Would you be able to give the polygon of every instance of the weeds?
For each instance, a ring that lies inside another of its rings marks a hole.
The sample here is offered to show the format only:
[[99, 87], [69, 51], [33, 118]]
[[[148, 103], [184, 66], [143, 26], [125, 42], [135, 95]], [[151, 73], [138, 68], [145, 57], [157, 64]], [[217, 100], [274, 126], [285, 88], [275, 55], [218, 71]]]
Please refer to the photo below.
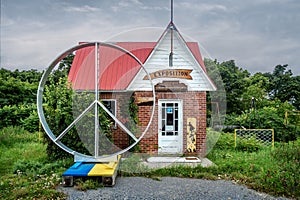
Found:
[[8, 127], [0, 130], [0, 158], [1, 162], [0, 169], [0, 199], [63, 199], [67, 196], [55, 190], [55, 187], [61, 183], [61, 174], [65, 166], [70, 162], [66, 160], [52, 163], [47, 163], [46, 146], [38, 141], [38, 133], [30, 133], [19, 127]]
[[121, 176], [134, 176], [138, 175], [140, 176], [142, 175], [147, 176], [147, 172], [151, 170], [146, 166], [143, 163], [142, 153], [140, 156], [137, 154], [133, 154], [121, 162], [120, 169], [119, 171]]
[[[195, 178], [210, 179], [214, 180], [221, 179], [231, 180], [236, 183], [244, 184], [253, 189], [277, 196], [300, 197], [300, 145], [300, 138], [296, 141], [287, 144], [281, 143], [274, 150], [270, 147], [261, 147], [252, 152], [253, 148], [250, 152], [244, 150], [248, 148], [245, 142], [245, 148], [236, 149], [231, 145], [230, 147], [226, 146], [227, 141], [222, 141], [222, 139], [228, 139], [230, 135], [226, 134], [220, 137], [221, 142], [216, 144], [216, 148], [209, 153], [208, 158], [217, 165], [208, 168], [204, 168], [200, 166], [193, 168], [185, 166], [176, 166], [168, 168], [158, 169], [147, 174], [147, 176], [169, 176]], [[254, 146], [250, 143], [250, 149]]]
[[96, 179], [98, 178], [91, 179], [93, 178], [90, 178], [85, 180], [83, 179], [76, 179], [76, 183], [75, 188], [79, 190], [84, 191], [94, 189], [94, 190], [99, 188], [100, 187], [104, 187], [102, 183], [100, 183], [102, 182]]
[[[231, 180], [236, 183], [243, 184], [256, 190], [279, 196], [300, 197], [300, 138], [296, 141], [288, 143], [277, 143], [274, 149], [267, 147], [261, 147], [251, 152], [245, 150], [248, 144], [245, 143], [245, 148], [235, 149], [232, 142], [232, 135], [228, 134], [221, 134], [220, 138], [213, 150], [209, 153], [208, 158], [217, 165], [208, 168], [204, 168], [200, 166], [194, 168], [180, 165], [167, 168], [158, 169], [154, 171], [143, 165], [143, 157], [134, 154], [121, 163], [120, 170], [122, 176], [143, 176], [152, 178], [159, 181], [160, 177], [167, 176], [208, 179], [216, 180], [221, 179]], [[10, 127], [0, 131], [0, 159], [4, 164], [0, 164], [0, 199], [63, 199], [67, 197], [54, 188], [61, 183], [61, 175], [64, 170], [72, 164], [73, 160], [62, 160], [48, 163], [47, 158], [45, 145], [39, 142], [37, 133], [29, 133], [23, 129], [18, 127]], [[90, 179], [86, 180], [79, 180], [76, 184], [76, 188], [80, 190], [96, 189], [103, 186], [97, 180]], [[250, 144], [252, 149], [254, 144]]]
[[[234, 149], [234, 148], [225, 150], [216, 148], [207, 156], [218, 166], [216, 170], [221, 174], [229, 174], [231, 179], [239, 180], [240, 183], [243, 183], [254, 189], [268, 193], [273, 195], [277, 195], [293, 197], [300, 197], [300, 162], [299, 164], [300, 156], [300, 138], [297, 141], [277, 144], [275, 149], [268, 147], [261, 147], [252, 152], [254, 146], [253, 142], [248, 144], [243, 144], [245, 148]], [[243, 149], [251, 148], [250, 152]]]
[[265, 185], [269, 187], [269, 189], [273, 188], [277, 188], [277, 193], [283, 195], [285, 194], [289, 196], [300, 196], [300, 138], [297, 141], [284, 144], [284, 143], [280, 144], [271, 154], [272, 157], [275, 163], [278, 163], [276, 168], [271, 168], [267, 170], [264, 174], [266, 178], [264, 180], [266, 184]]
[[41, 175], [38, 179], [27, 176], [20, 174], [15, 174], [13, 175], [5, 175], [0, 182], [0, 198], [3, 199], [64, 199], [65, 195], [56, 191], [55, 187], [60, 180], [60, 177], [56, 174], [49, 176]]

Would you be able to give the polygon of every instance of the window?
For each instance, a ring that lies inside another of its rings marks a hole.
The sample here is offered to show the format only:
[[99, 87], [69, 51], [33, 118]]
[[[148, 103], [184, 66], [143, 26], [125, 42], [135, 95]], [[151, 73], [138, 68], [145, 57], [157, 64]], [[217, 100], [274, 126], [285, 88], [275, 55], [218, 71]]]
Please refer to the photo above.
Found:
[[[112, 99], [103, 99], [101, 100], [104, 106], [115, 116], [116, 116], [116, 100]], [[115, 121], [113, 127], [115, 129], [117, 128], [116, 123]], [[111, 119], [112, 121], [114, 120], [112, 119]]]
[[178, 119], [179, 121], [178, 114], [178, 103], [162, 103], [161, 109], [162, 115], [162, 136], [177, 136], [178, 134], [179, 129], [178, 126]]

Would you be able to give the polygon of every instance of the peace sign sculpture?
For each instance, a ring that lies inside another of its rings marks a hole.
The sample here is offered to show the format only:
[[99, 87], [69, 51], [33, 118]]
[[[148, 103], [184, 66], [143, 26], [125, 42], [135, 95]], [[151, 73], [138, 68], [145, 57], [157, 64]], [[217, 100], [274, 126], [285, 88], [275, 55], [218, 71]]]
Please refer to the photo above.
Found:
[[[73, 155], [75, 162], [104, 162], [115, 161], [117, 160], [117, 156], [124, 153], [136, 145], [144, 136], [148, 130], [152, 120], [154, 114], [155, 106], [155, 94], [154, 87], [151, 80], [150, 76], [144, 67], [143, 63], [134, 55], [127, 50], [121, 47], [111, 43], [95, 42], [86, 43], [80, 44], [71, 48], [60, 55], [52, 62], [44, 73], [40, 81], [37, 93], [37, 105], [38, 115], [41, 123], [45, 131], [52, 141], [58, 146], [65, 151]], [[142, 70], [147, 74], [149, 82], [151, 85], [153, 98], [152, 107], [152, 112], [148, 123], [143, 132], [139, 134], [141, 136], [136, 137], [117, 117], [109, 111], [99, 98], [99, 93], [100, 89], [98, 85], [100, 80], [99, 71], [99, 51], [100, 47], [112, 48], [125, 54], [129, 56], [133, 59], [140, 65]], [[57, 136], [53, 133], [47, 122], [44, 114], [43, 105], [43, 96], [44, 88], [50, 74], [57, 64], [63, 59], [70, 54], [76, 51], [86, 48], [90, 48], [94, 46], [95, 54], [95, 81], [94, 90], [95, 98], [88, 107], [79, 114], [67, 128], [66, 128]], [[99, 109], [101, 109], [112, 118], [115, 122], [124, 132], [130, 136], [134, 142], [132, 144], [125, 148], [113, 153], [105, 155], [99, 155]], [[94, 151], [93, 155], [87, 155], [69, 147], [60, 140], [90, 111], [94, 108]]]

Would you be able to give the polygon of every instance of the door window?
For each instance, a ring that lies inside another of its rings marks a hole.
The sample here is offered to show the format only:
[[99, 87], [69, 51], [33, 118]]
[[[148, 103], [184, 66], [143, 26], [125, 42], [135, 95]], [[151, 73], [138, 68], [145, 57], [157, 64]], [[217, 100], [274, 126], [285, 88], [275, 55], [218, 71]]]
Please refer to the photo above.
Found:
[[178, 136], [178, 103], [162, 103], [161, 109], [162, 119], [161, 117], [162, 123], [162, 136]]

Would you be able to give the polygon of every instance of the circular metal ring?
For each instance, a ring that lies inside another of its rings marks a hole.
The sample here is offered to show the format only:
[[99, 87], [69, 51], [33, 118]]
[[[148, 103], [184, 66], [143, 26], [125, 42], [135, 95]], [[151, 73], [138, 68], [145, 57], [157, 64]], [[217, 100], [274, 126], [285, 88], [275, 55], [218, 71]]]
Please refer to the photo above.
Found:
[[[60, 55], [51, 63], [47, 69], [43, 74], [41, 79], [39, 83], [37, 94], [37, 109], [39, 118], [42, 125], [45, 131], [52, 141], [58, 146], [65, 151], [75, 156], [79, 157], [84, 158], [89, 161], [99, 161], [102, 159], [118, 155], [124, 153], [136, 145], [144, 136], [148, 130], [153, 119], [155, 108], [155, 92], [153, 83], [149, 74], [145, 69], [143, 64], [137, 57], [127, 50], [121, 47], [111, 43], [97, 42], [91, 42], [87, 43], [80, 44], [69, 49]], [[132, 144], [126, 148], [119, 151], [110, 155], [105, 155], [96, 157], [83, 154], [72, 149], [68, 147], [59, 140], [57, 138], [53, 133], [50, 128], [45, 118], [43, 108], [43, 93], [46, 82], [51, 72], [58, 63], [64, 58], [71, 53], [77, 50], [88, 47], [92, 46], [96, 46], [96, 45], [100, 46], [104, 46], [116, 49], [125, 53], [132, 57], [142, 68], [145, 72], [151, 85], [153, 97], [152, 113], [151, 114], [150, 119], [145, 129], [139, 138]]]

